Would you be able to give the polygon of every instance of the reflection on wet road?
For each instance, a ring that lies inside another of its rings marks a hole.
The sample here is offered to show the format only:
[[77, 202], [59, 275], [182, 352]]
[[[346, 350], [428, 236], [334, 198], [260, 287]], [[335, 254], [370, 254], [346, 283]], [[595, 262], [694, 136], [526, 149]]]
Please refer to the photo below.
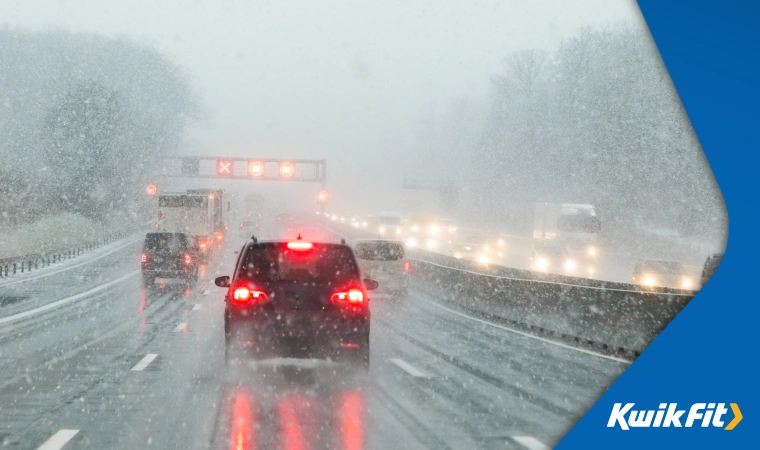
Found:
[[[27, 282], [0, 287], [0, 298], [20, 299], [0, 305], [0, 319], [14, 317], [0, 323], [0, 448], [35, 449], [50, 441], [62, 448], [260, 449], [463, 448], [539, 448], [532, 445], [554, 445], [627, 365], [551, 345], [479, 323], [431, 305], [439, 300], [413, 290], [403, 304], [378, 294], [372, 296], [371, 369], [364, 375], [337, 364], [323, 361], [279, 359], [224, 368], [223, 291], [213, 285], [213, 277], [231, 273], [238, 241], [227, 246], [204, 267], [198, 286], [186, 290], [141, 288], [139, 276], [122, 278], [138, 268], [139, 244], [127, 246], [100, 260]], [[58, 300], [74, 298], [69, 302], [44, 310]]]

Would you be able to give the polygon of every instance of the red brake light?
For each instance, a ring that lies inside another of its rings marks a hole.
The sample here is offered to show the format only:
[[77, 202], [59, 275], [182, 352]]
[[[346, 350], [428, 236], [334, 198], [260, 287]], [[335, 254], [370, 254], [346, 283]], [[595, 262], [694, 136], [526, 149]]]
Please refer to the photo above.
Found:
[[331, 302], [336, 303], [346, 303], [354, 305], [361, 305], [364, 301], [364, 296], [363, 292], [359, 289], [352, 288], [346, 291], [334, 293], [330, 298]]
[[313, 247], [313, 243], [306, 241], [295, 241], [293, 242], [288, 242], [287, 244], [287, 248], [291, 250], [298, 251], [304, 251], [311, 250]]
[[234, 289], [232, 297], [234, 302], [238, 304], [247, 305], [259, 304], [266, 303], [269, 301], [267, 294], [262, 291], [252, 290], [245, 286], [241, 286]]
[[411, 268], [410, 266], [410, 262], [408, 261], [404, 261], [403, 265], [403, 269], [405, 273], [409, 273]]
[[141, 263], [147, 263], [148, 259], [148, 255], [145, 253], [144, 252], [141, 256]]
[[184, 253], [184, 262], [187, 266], [188, 265], [192, 263], [192, 259], [191, 255], [186, 253], [185, 255]]

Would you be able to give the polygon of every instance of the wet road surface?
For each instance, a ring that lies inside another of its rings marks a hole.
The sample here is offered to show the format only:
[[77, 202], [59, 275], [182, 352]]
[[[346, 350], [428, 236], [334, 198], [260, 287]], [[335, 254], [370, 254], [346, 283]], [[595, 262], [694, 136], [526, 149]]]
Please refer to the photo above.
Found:
[[230, 274], [242, 239], [236, 239], [220, 251], [203, 270], [197, 287], [187, 290], [172, 288], [148, 289], [140, 288], [139, 263], [140, 242], [124, 240], [99, 251], [109, 256], [86, 255], [66, 270], [41, 271], [25, 282], [0, 281], [0, 447], [14, 449], [195, 448], [199, 449], [438, 448], [511, 448], [537, 450], [552, 447], [626, 368], [627, 364], [557, 346], [497, 328], [443, 308], [440, 300], [412, 290], [404, 302], [372, 293], [371, 368], [367, 375], [327, 361], [281, 359], [224, 367], [223, 290], [213, 285], [213, 277]]

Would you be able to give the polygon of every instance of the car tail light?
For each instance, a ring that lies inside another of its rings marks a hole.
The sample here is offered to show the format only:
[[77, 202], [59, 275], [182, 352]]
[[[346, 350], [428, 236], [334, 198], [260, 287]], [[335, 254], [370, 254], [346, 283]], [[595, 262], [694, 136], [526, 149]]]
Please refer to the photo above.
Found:
[[269, 300], [268, 296], [265, 292], [251, 289], [245, 286], [239, 286], [233, 290], [232, 297], [234, 303], [245, 305], [250, 305], [267, 303]]
[[191, 255], [186, 253], [185, 255], [184, 253], [184, 262], [186, 265], [190, 265], [192, 263], [192, 259]]
[[330, 301], [334, 303], [339, 303], [355, 305], [360, 305], [364, 303], [364, 293], [359, 289], [352, 288], [345, 291], [335, 293], [331, 295]]
[[148, 255], [145, 253], [144, 252], [141, 256], [141, 263], [147, 263], [148, 261]]
[[403, 262], [403, 270], [405, 273], [409, 273], [411, 268], [410, 263], [408, 260]]

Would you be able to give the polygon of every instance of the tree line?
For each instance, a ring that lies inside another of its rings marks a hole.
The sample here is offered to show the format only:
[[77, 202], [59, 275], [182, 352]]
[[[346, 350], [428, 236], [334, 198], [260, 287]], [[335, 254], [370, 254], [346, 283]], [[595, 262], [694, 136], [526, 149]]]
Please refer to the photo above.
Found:
[[70, 211], [96, 220], [114, 212], [129, 212], [135, 208], [157, 158], [178, 148], [187, 122], [200, 117], [200, 103], [187, 77], [177, 65], [153, 48], [121, 38], [114, 39], [96, 35], [62, 32], [32, 32], [0, 28], [0, 156], [5, 162], [0, 171], [0, 221], [12, 224], [30, 222], [44, 215]]

